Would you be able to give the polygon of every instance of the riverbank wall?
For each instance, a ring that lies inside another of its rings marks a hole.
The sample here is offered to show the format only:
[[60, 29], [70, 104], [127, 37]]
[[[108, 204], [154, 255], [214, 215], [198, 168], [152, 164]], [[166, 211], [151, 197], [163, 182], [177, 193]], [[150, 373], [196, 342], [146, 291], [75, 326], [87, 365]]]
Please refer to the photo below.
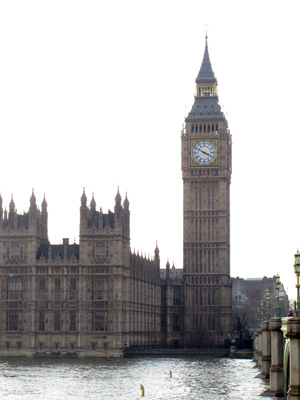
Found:
[[180, 357], [221, 357], [240, 358], [244, 358], [249, 359], [253, 358], [253, 352], [250, 350], [241, 350], [235, 349], [234, 353], [230, 349], [127, 349], [124, 353], [124, 357], [131, 358], [156, 357], [175, 357], [173, 358]]

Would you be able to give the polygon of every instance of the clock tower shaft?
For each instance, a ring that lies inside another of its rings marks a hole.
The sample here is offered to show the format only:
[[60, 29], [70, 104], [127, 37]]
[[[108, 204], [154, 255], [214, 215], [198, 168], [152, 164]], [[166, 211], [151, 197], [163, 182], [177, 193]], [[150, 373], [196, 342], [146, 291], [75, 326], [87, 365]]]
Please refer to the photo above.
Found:
[[231, 311], [230, 248], [230, 190], [231, 168], [231, 137], [227, 121], [219, 105], [217, 90], [217, 82], [211, 66], [206, 36], [205, 51], [201, 67], [196, 80], [196, 90], [194, 103], [190, 112], [185, 120], [185, 127], [181, 135], [182, 145], [183, 210], [183, 270], [185, 286], [185, 345], [218, 346], [223, 345], [225, 340], [230, 337]]

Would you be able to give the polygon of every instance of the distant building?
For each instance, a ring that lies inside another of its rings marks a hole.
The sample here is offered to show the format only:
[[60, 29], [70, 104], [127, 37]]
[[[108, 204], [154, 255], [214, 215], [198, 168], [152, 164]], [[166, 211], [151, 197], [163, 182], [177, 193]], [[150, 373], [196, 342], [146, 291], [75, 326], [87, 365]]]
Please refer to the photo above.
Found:
[[[247, 328], [254, 328], [254, 320], [258, 310], [261, 314], [261, 299], [263, 302], [263, 313], [267, 312], [265, 296], [266, 294], [266, 289], [268, 289], [270, 294], [269, 307], [268, 312], [270, 313], [271, 317], [275, 315], [275, 306], [277, 301], [276, 297], [277, 293], [275, 289], [275, 276], [270, 278], [266, 277], [260, 278], [250, 278], [246, 279], [237, 277], [232, 279], [232, 292], [233, 314], [240, 313], [242, 312], [247, 315]], [[282, 283], [279, 293], [280, 298], [279, 299], [282, 315], [287, 316], [289, 309], [289, 300]]]
[[48, 237], [48, 220], [47, 203], [45, 197], [39, 210], [34, 193], [32, 193], [28, 212], [18, 214], [12, 197], [7, 212], [0, 195], [0, 355], [62, 355], [101, 356], [110, 353], [121, 355], [126, 348], [159, 347], [183, 347], [190, 346], [205, 347], [222, 346], [231, 335], [230, 223], [231, 137], [226, 119], [219, 105], [216, 80], [211, 66], [206, 39], [205, 51], [201, 67], [196, 79], [195, 101], [190, 112], [186, 118], [181, 137], [182, 149], [182, 172], [184, 195], [183, 269], [176, 269], [167, 263], [166, 269], [160, 269], [159, 248], [155, 247], [152, 258], [130, 251], [130, 215], [128, 196], [122, 201], [119, 190], [115, 198], [114, 210], [107, 213], [97, 209], [94, 196], [88, 205], [85, 192], [81, 195], [79, 245], [64, 238], [62, 244], [50, 244]]
[[37, 208], [35, 196], [31, 195], [29, 212], [20, 215], [16, 213], [13, 198], [10, 203], [8, 212], [3, 210], [0, 197], [0, 271], [1, 275], [0, 302], [1, 333], [0, 338], [0, 354], [5, 355], [15, 352], [19, 354], [52, 353], [78, 353], [82, 355], [101, 354], [111, 350], [118, 353], [128, 346], [161, 346], [160, 321], [160, 270], [159, 251], [156, 246], [152, 260], [130, 251], [130, 220], [129, 203], [126, 197], [122, 206], [119, 191], [115, 199], [114, 212], [104, 213], [96, 210], [96, 203], [93, 197], [88, 208], [85, 192], [81, 197], [80, 218], [80, 244], [70, 244], [68, 239], [63, 239], [63, 245], [49, 244], [47, 232], [47, 204], [44, 197], [41, 207], [41, 211]]

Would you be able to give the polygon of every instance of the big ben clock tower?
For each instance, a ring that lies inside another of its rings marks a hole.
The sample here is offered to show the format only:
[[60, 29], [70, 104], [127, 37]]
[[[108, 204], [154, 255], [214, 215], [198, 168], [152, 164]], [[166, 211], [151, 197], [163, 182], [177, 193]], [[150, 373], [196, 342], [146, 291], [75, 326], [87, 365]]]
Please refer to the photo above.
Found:
[[182, 134], [182, 167], [183, 189], [183, 240], [185, 296], [185, 319], [184, 328], [186, 345], [221, 346], [230, 334], [231, 312], [230, 251], [230, 190], [231, 168], [231, 138], [227, 121], [218, 102], [217, 83], [210, 61], [206, 36], [205, 50], [201, 67], [196, 80], [196, 90], [194, 103], [191, 110], [185, 120], [185, 128]]

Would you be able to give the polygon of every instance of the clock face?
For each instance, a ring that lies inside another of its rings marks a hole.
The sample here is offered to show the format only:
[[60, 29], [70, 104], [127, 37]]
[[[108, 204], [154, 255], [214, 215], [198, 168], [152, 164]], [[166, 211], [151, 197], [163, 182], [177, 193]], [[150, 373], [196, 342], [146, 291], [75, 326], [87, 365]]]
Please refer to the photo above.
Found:
[[212, 163], [216, 158], [217, 153], [215, 145], [212, 142], [203, 140], [202, 141], [198, 141], [193, 147], [192, 151], [192, 155], [193, 159], [197, 164], [202, 165], [208, 165]]

